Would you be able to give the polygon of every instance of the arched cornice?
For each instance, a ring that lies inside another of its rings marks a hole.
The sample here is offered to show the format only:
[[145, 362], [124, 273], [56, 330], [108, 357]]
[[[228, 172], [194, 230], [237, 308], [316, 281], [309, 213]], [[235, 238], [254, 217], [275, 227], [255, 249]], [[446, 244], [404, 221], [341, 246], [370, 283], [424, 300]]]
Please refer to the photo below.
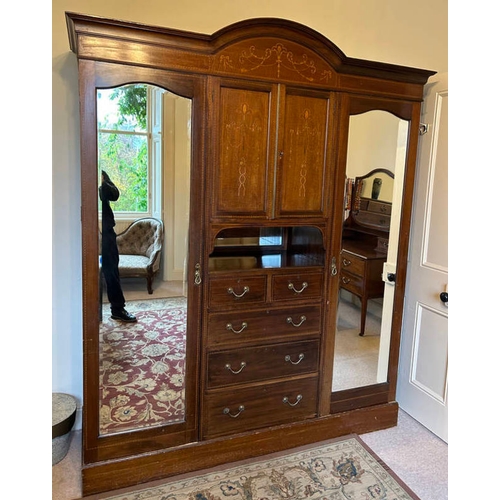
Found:
[[310, 83], [335, 86], [337, 78], [326, 73], [384, 79], [391, 81], [423, 85], [434, 72], [426, 70], [347, 57], [332, 41], [313, 29], [294, 21], [278, 18], [254, 18], [236, 22], [209, 35], [130, 22], [67, 12], [66, 14], [71, 50], [81, 58], [169, 69], [180, 69], [207, 74], [242, 73], [253, 71], [252, 77], [271, 78], [270, 66], [274, 64], [277, 70], [289, 70], [288, 79], [306, 79]]

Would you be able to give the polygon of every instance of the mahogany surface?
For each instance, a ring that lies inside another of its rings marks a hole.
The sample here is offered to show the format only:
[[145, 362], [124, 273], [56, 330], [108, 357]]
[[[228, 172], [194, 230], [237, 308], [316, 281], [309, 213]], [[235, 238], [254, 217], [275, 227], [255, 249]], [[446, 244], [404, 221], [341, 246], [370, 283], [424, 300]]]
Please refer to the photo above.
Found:
[[[82, 487], [84, 496], [300, 446], [350, 433], [364, 433], [397, 424], [396, 382], [420, 111], [423, 88], [432, 71], [349, 58], [328, 39], [306, 26], [280, 19], [249, 19], [207, 35], [73, 13], [66, 13], [70, 46], [78, 58], [80, 85], [82, 212], [84, 391]], [[187, 264], [188, 306], [186, 376], [186, 419], [183, 423], [106, 436], [99, 435], [99, 385], [98, 255], [96, 89], [132, 82], [146, 82], [192, 100], [192, 134], [190, 232]], [[341, 276], [349, 270], [341, 269], [344, 190], [350, 115], [377, 109], [387, 111], [410, 122], [397, 266], [388, 377], [385, 384], [332, 393], [337, 298]], [[218, 234], [256, 233], [257, 228], [283, 228], [283, 242], [275, 248], [217, 248], [214, 242]], [[241, 377], [225, 368], [237, 371], [245, 361]]]

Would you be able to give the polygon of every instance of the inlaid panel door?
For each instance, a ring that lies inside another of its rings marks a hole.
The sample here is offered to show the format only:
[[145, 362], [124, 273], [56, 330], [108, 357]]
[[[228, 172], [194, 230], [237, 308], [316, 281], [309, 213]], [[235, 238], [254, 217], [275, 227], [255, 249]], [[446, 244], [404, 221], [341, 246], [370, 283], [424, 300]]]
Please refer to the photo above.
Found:
[[277, 171], [277, 201], [275, 211], [276, 217], [326, 217], [327, 195], [330, 191], [328, 181], [331, 176], [326, 176], [327, 166], [331, 161], [330, 138], [332, 134], [330, 122], [332, 115], [332, 99], [330, 93], [280, 86], [280, 110]]
[[217, 80], [213, 89], [214, 121], [213, 149], [215, 153], [213, 219], [255, 218], [266, 219], [313, 217], [327, 218], [328, 195], [330, 191], [329, 180], [332, 176], [326, 176], [327, 167], [331, 160], [331, 149], [333, 93], [289, 87], [284, 85], [222, 80]]
[[214, 118], [214, 148], [215, 156], [213, 217], [222, 219], [238, 217], [271, 218], [276, 136], [276, 85], [233, 81], [223, 81], [213, 90]]

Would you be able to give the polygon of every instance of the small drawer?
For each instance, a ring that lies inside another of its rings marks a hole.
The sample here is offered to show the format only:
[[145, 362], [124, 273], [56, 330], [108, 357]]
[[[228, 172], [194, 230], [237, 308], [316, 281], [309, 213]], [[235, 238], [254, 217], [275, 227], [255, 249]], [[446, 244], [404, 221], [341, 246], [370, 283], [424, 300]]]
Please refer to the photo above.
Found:
[[299, 300], [316, 299], [321, 297], [323, 288], [323, 273], [316, 273], [291, 274], [281, 275], [274, 275], [272, 278], [272, 301], [287, 300]]
[[317, 415], [317, 402], [318, 380], [315, 376], [300, 380], [290, 381], [237, 390], [230, 390], [205, 396], [203, 415], [203, 438], [207, 439], [225, 435], [248, 431], [260, 428], [313, 418]]
[[304, 334], [315, 334], [319, 335], [320, 327], [321, 309], [319, 305], [311, 307], [301, 307], [290, 309], [255, 311], [250, 311], [215, 313], [210, 314], [208, 320], [208, 345], [213, 346], [250, 342], [261, 342], [285, 335]]
[[363, 278], [359, 276], [354, 275], [344, 271], [342, 271], [340, 275], [340, 279], [339, 284], [340, 287], [345, 289], [358, 296], [362, 296], [363, 292]]
[[226, 307], [230, 308], [235, 305], [264, 303], [266, 298], [266, 290], [267, 276], [249, 276], [240, 278], [224, 277], [214, 277], [210, 278], [209, 289], [209, 307]]
[[219, 352], [209, 353], [208, 361], [207, 385], [208, 389], [231, 385], [270, 380], [276, 378], [294, 376], [318, 371], [319, 358], [319, 340], [308, 341], [244, 348], [240, 348]]
[[369, 200], [367, 210], [370, 212], [378, 213], [386, 215], [391, 215], [391, 211], [392, 207], [391, 203], [385, 203], [372, 200]]
[[346, 270], [350, 273], [360, 276], [364, 276], [365, 272], [365, 264], [366, 264], [365, 260], [360, 258], [355, 255], [343, 250], [341, 253], [341, 269]]

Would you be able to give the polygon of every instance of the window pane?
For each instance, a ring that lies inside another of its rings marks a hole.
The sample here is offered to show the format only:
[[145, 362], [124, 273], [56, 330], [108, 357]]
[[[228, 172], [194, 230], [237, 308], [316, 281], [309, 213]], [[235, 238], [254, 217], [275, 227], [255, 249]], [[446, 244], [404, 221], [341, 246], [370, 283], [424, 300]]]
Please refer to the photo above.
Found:
[[99, 89], [97, 93], [98, 125], [99, 129], [130, 131], [135, 132], [146, 132], [147, 128], [147, 89], [145, 85], [129, 85], [113, 89]]
[[105, 171], [120, 191], [120, 197], [112, 206], [114, 212], [134, 212], [143, 213], [148, 212], [148, 161], [147, 140], [145, 136], [126, 134], [99, 132], [98, 141], [99, 169]]

